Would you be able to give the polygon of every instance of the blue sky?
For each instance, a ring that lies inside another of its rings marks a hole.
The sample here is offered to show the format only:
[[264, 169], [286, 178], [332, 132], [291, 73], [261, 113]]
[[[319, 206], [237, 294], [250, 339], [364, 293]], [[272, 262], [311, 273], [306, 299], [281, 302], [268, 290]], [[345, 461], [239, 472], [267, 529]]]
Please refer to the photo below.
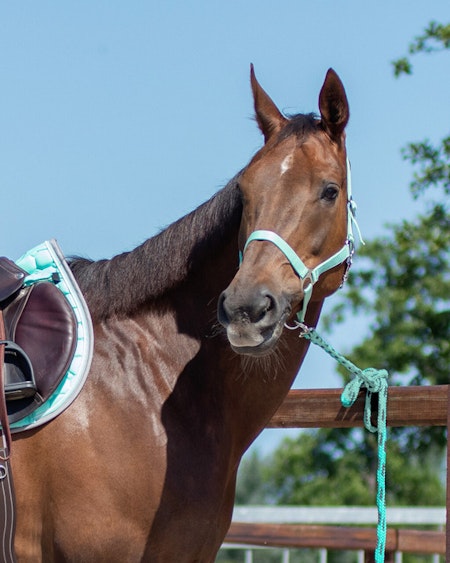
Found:
[[[422, 204], [413, 202], [407, 189], [412, 167], [401, 160], [400, 149], [406, 142], [426, 137], [436, 141], [447, 133], [450, 115], [448, 53], [414, 57], [414, 76], [394, 79], [389, 61], [405, 54], [409, 43], [430, 20], [448, 21], [449, 0], [398, 0], [393, 1], [325, 0], [164, 1], [25, 1], [0, 3], [0, 185], [4, 203], [0, 226], [0, 254], [16, 257], [47, 238], [56, 237], [66, 254], [78, 254], [94, 258], [108, 257], [130, 249], [208, 199], [238, 171], [261, 145], [262, 139], [253, 120], [248, 66], [253, 61], [258, 79], [280, 108], [288, 113], [316, 111], [318, 94], [328, 67], [336, 69], [345, 85], [351, 108], [348, 143], [359, 222], [366, 239], [383, 233], [385, 224], [415, 215]], [[312, 351], [295, 386], [324, 387], [338, 385], [332, 364], [322, 358], [322, 351]], [[368, 329], [360, 318], [352, 335]], [[348, 348], [348, 338], [336, 336]]]

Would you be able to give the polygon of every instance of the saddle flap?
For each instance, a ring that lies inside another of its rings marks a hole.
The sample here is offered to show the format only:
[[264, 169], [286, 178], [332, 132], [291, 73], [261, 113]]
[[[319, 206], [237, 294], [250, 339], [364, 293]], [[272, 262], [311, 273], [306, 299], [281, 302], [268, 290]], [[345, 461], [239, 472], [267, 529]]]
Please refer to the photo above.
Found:
[[[8, 402], [8, 413], [12, 422], [30, 412], [45, 401], [54, 391], [69, 368], [75, 352], [77, 337], [77, 322], [71, 307], [60, 290], [52, 282], [42, 281], [21, 290], [15, 298], [4, 308], [3, 313], [7, 339], [14, 342], [23, 354], [18, 354], [12, 350], [11, 362], [5, 364], [6, 369], [5, 388], [11, 391]], [[23, 360], [24, 355], [32, 366], [33, 378], [29, 377], [27, 365]], [[32, 397], [32, 386], [31, 381], [35, 384], [36, 392]]]
[[55, 285], [49, 282], [41, 282], [33, 285], [15, 330], [15, 341], [26, 353], [32, 364], [37, 387], [41, 395], [45, 398], [55, 389], [59, 381], [59, 377], [65, 374], [71, 362], [75, 349], [77, 335], [76, 330], [76, 320], [71, 308], [62, 294]]
[[11, 260], [5, 257], [0, 257], [0, 303], [10, 297], [22, 287], [26, 273], [23, 269], [19, 267]]

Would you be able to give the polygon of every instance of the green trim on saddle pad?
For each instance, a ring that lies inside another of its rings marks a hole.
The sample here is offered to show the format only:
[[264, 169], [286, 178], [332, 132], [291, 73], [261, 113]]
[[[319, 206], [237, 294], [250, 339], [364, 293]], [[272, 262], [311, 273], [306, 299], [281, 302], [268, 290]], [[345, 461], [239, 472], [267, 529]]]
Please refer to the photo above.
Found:
[[94, 339], [92, 323], [86, 303], [72, 273], [56, 240], [52, 239], [34, 248], [17, 260], [16, 264], [28, 273], [24, 285], [31, 285], [39, 281], [60, 279], [55, 285], [63, 294], [73, 309], [77, 322], [77, 342], [74, 356], [70, 366], [59, 385], [50, 397], [40, 406], [30, 414], [11, 424], [11, 432], [18, 432], [36, 427], [48, 422], [57, 416], [73, 402], [81, 390], [87, 377], [92, 360]]

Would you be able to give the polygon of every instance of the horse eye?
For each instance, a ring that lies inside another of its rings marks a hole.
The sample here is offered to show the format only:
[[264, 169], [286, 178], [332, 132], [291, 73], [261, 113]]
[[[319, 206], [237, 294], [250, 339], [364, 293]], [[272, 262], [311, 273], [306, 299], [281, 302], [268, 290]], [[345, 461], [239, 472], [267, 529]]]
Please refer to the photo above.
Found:
[[337, 198], [338, 194], [338, 188], [334, 186], [327, 186], [323, 191], [321, 197], [323, 199], [327, 201], [333, 201]]

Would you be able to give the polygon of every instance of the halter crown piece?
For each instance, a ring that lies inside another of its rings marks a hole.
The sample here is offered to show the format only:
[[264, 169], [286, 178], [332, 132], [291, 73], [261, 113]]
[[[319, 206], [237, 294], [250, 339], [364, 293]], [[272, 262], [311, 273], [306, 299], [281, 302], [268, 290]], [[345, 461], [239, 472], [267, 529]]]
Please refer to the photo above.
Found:
[[[356, 232], [361, 243], [364, 244], [359, 227], [356, 220], [356, 204], [352, 198], [350, 162], [347, 158], [347, 235], [345, 243], [339, 251], [312, 269], [308, 268], [288, 243], [275, 232], [268, 230], [257, 230], [251, 233], [246, 242], [243, 252], [245, 251], [250, 242], [257, 240], [262, 241], [269, 241], [276, 245], [282, 253], [286, 256], [295, 272], [299, 276], [303, 283], [303, 289], [304, 293], [302, 309], [297, 314], [296, 328], [304, 323], [307, 307], [311, 298], [314, 284], [318, 281], [320, 275], [345, 262], [346, 266], [341, 286], [345, 283], [350, 269], [355, 248], [355, 239], [353, 229], [355, 227]], [[305, 282], [309, 283], [305, 288]]]

